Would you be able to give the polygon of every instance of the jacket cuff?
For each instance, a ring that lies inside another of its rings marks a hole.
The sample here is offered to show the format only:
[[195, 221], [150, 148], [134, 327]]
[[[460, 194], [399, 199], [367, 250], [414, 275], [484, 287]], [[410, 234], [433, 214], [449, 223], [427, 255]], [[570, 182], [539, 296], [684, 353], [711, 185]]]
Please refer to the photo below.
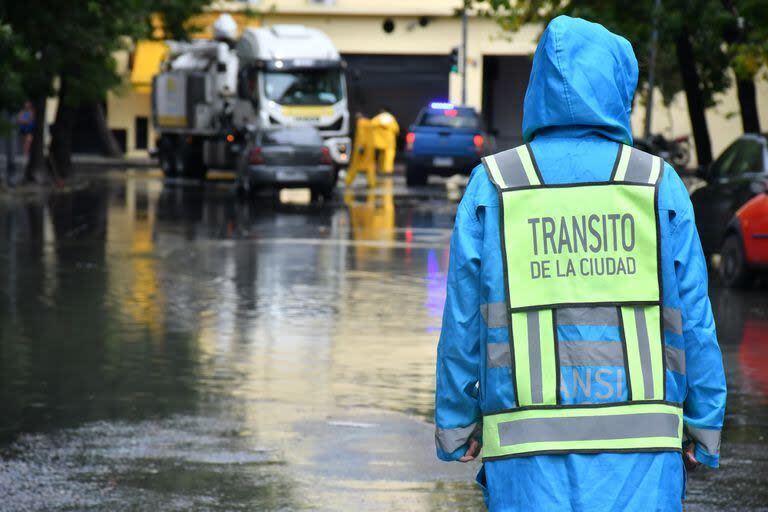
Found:
[[468, 444], [471, 438], [479, 436], [482, 430], [482, 422], [475, 422], [465, 427], [443, 429], [436, 426], [435, 432], [436, 452], [439, 459], [446, 461], [454, 461], [464, 456], [468, 448]]
[[719, 467], [719, 457], [721, 437], [721, 429], [709, 429], [694, 427], [686, 423], [685, 428], [686, 437], [695, 443], [695, 456], [698, 461], [710, 467], [715, 468]]
[[695, 446], [694, 453], [697, 461], [709, 467], [714, 468], [719, 468], [719, 454], [715, 455], [707, 453], [701, 445], [697, 444]]

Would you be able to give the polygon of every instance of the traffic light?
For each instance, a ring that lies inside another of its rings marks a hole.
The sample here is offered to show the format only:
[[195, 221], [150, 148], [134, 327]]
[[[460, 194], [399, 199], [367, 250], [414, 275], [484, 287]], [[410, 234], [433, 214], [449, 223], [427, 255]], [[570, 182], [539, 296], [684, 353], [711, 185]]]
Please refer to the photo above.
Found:
[[461, 51], [461, 47], [457, 46], [452, 49], [450, 55], [451, 69], [451, 73], [459, 73], [461, 61], [460, 55]]

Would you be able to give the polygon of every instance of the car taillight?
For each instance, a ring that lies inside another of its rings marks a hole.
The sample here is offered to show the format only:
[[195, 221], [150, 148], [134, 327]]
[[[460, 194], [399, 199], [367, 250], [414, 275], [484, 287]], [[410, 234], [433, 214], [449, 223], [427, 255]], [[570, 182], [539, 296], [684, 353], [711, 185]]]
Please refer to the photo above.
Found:
[[251, 150], [249, 157], [249, 163], [253, 165], [259, 165], [264, 163], [264, 158], [262, 153], [262, 149], [260, 147], [256, 147]]
[[416, 134], [413, 132], [408, 132], [406, 135], [405, 139], [406, 143], [406, 151], [412, 151], [416, 138]]
[[324, 146], [321, 149], [321, 154], [320, 163], [323, 164], [329, 165], [333, 163], [332, 160], [329, 148], [328, 148]]
[[483, 151], [483, 149], [484, 139], [482, 135], [478, 134], [476, 134], [473, 138], [473, 143], [475, 147], [475, 150], [479, 153]]

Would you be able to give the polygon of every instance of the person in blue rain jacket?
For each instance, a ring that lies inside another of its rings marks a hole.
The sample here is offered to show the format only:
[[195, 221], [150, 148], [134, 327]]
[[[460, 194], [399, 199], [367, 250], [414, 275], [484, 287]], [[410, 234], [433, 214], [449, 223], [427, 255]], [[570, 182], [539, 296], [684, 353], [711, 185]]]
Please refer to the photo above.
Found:
[[[685, 486], [685, 466], [718, 467], [720, 439], [727, 389], [707, 287], [707, 268], [695, 224], [691, 203], [684, 184], [670, 166], [665, 163], [658, 194], [663, 294], [664, 346], [666, 357], [666, 392], [669, 400], [682, 403], [686, 445], [682, 458], [679, 452], [534, 455], [485, 462], [477, 477], [490, 510], [624, 511], [681, 510]], [[465, 195], [459, 205], [452, 237], [446, 301], [437, 356], [435, 419], [437, 456], [444, 461], [470, 461], [480, 455], [482, 413], [515, 408], [505, 304], [497, 191], [481, 165], [473, 170]], [[548, 25], [538, 44], [524, 101], [523, 132], [547, 184], [609, 181], [619, 142], [631, 146], [630, 114], [639, 68], [630, 43], [597, 24], [561, 15]], [[621, 367], [561, 366], [560, 400], [565, 404], [627, 401], [626, 377]], [[557, 323], [558, 342], [607, 342], [620, 340], [618, 327], [587, 316]]]

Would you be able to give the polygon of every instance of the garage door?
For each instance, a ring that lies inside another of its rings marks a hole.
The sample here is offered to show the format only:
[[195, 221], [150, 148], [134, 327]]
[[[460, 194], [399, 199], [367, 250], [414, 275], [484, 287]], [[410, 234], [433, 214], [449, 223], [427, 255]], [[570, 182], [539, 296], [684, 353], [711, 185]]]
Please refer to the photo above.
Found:
[[483, 56], [483, 115], [486, 127], [495, 136], [497, 148], [501, 150], [522, 144], [522, 125], [523, 101], [529, 78], [532, 63], [530, 56]]
[[414, 120], [420, 109], [432, 101], [448, 99], [449, 89], [450, 58], [446, 55], [388, 55], [344, 54], [343, 58], [347, 63], [347, 81], [349, 89], [349, 109], [352, 114], [360, 112], [367, 116], [374, 116], [382, 106], [388, 107], [397, 119], [401, 127], [401, 140], [406, 129]]

